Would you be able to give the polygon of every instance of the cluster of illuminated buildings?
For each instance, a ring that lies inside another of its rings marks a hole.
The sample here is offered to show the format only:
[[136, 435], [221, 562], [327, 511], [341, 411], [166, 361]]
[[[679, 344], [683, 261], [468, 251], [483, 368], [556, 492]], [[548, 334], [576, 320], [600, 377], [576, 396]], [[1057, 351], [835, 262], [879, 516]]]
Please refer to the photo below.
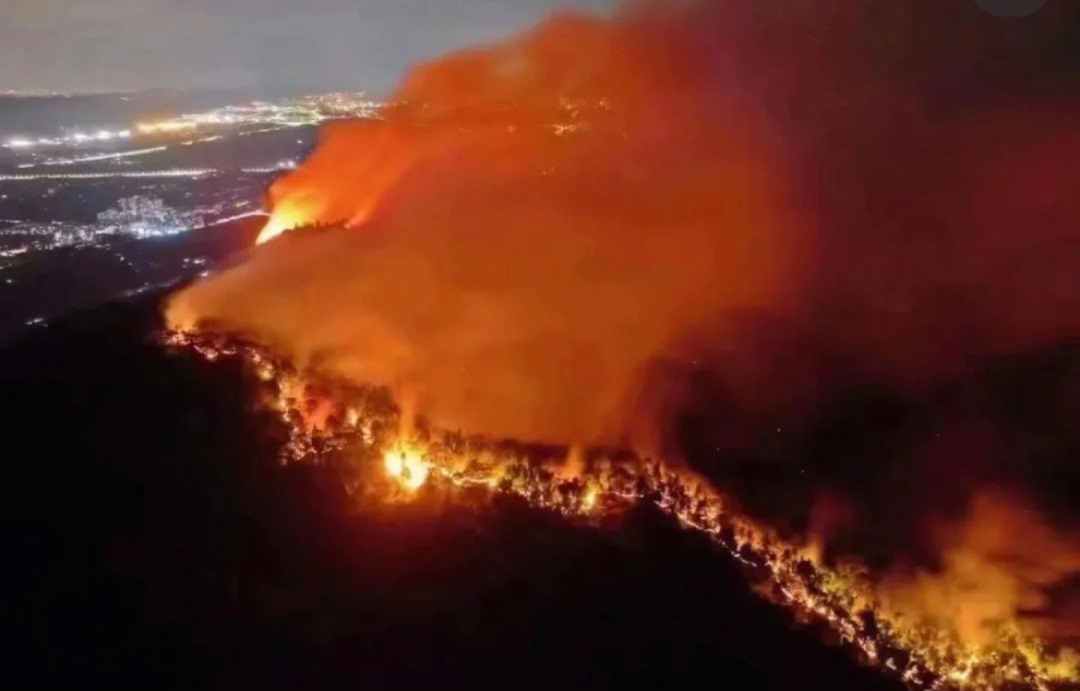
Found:
[[206, 216], [210, 214], [218, 215], [233, 212], [235, 216], [214, 222], [222, 222], [259, 213], [237, 203], [222, 203], [190, 211], [181, 211], [166, 205], [161, 199], [136, 195], [119, 200], [118, 207], [98, 213], [96, 223], [82, 224], [60, 221], [16, 224], [0, 230], [0, 236], [24, 238], [17, 245], [5, 247], [0, 246], [0, 258], [11, 258], [33, 251], [53, 250], [68, 247], [97, 245], [109, 238], [124, 236], [136, 239], [147, 239], [172, 236], [207, 226]]
[[184, 212], [165, 206], [161, 199], [138, 196], [120, 199], [119, 209], [109, 209], [97, 215], [98, 231], [106, 233], [124, 233], [140, 239], [172, 235], [206, 226], [203, 215], [197, 211]]

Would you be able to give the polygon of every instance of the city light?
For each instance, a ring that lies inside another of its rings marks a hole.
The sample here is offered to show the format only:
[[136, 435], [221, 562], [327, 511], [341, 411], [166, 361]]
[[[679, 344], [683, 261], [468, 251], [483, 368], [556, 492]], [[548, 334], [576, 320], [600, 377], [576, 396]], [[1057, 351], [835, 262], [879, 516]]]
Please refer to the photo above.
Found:
[[251, 167], [242, 169], [243, 173], [258, 174], [271, 173], [295, 169], [297, 166], [297, 162], [293, 160], [278, 161], [275, 165], [267, 167]]
[[153, 153], [166, 151], [168, 147], [164, 146], [159, 146], [141, 149], [111, 153], [85, 156], [66, 159], [52, 159], [44, 161], [41, 165], [70, 165], [82, 163], [141, 156]]
[[197, 212], [181, 212], [166, 206], [160, 198], [148, 198], [137, 195], [119, 200], [119, 208], [108, 210], [97, 214], [98, 230], [102, 232], [123, 232], [140, 239], [173, 235], [204, 227], [205, 223], [203, 216]]
[[112, 239], [125, 237], [143, 240], [174, 236], [193, 230], [216, 226], [248, 218], [268, 215], [263, 209], [250, 209], [249, 202], [220, 203], [199, 206], [189, 210], [181, 210], [168, 206], [161, 198], [137, 195], [120, 199], [116, 207], [98, 213], [94, 223], [74, 223], [61, 221], [35, 222], [12, 221], [15, 225], [2, 229], [5, 236], [26, 238], [21, 244], [0, 248], [0, 259], [13, 259], [32, 252], [50, 251], [70, 247], [103, 246]]
[[[316, 125], [327, 120], [343, 118], [377, 118], [383, 104], [366, 99], [363, 93], [350, 93], [344, 92], [302, 96], [277, 103], [257, 101], [246, 104], [226, 106], [203, 112], [189, 113], [157, 121], [135, 123], [130, 127], [116, 130], [102, 127], [78, 127], [60, 136], [13, 136], [4, 141], [2, 147], [15, 150], [33, 149], [43, 147], [83, 146], [132, 138], [134, 133], [144, 136], [170, 135], [194, 131], [199, 129], [244, 126], [274, 126], [261, 132]], [[209, 138], [194, 141], [213, 141]]]
[[14, 149], [32, 149], [42, 147], [76, 146], [93, 142], [106, 142], [131, 138], [132, 134], [130, 129], [115, 130], [99, 129], [92, 136], [79, 131], [73, 132], [64, 136], [54, 137], [37, 136], [32, 138], [27, 136], [15, 136], [8, 139], [1, 145], [5, 148]]
[[341, 118], [368, 118], [377, 117], [382, 104], [365, 99], [363, 93], [329, 93], [289, 99], [280, 103], [269, 103], [258, 101], [242, 105], [232, 105], [200, 113], [186, 114], [160, 121], [139, 123], [135, 126], [141, 134], [165, 134], [193, 130], [200, 128], [240, 125], [276, 125], [282, 127], [298, 127], [314, 125], [330, 119]]
[[219, 173], [216, 169], [172, 169], [164, 170], [129, 172], [118, 171], [114, 172], [79, 173], [65, 174], [37, 174], [15, 175], [0, 175], [0, 182], [16, 182], [46, 179], [63, 180], [78, 180], [112, 178], [128, 178], [183, 177], [196, 178]]

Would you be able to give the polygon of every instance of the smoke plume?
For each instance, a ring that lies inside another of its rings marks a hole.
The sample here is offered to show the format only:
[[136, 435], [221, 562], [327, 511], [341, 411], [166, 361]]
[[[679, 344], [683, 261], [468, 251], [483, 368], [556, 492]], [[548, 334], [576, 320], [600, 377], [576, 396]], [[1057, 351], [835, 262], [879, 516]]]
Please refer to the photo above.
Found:
[[[989, 31], [978, 17], [935, 16], [936, 25], [918, 26], [919, 8], [848, 2], [823, 11], [817, 3], [708, 2], [696, 5], [643, 6], [610, 21], [559, 16], [521, 39], [421, 66], [409, 75], [384, 120], [331, 126], [305, 166], [277, 182], [270, 194], [274, 215], [264, 237], [293, 226], [327, 225], [270, 241], [245, 263], [182, 292], [168, 307], [174, 324], [211, 321], [260, 336], [305, 361], [367, 381], [391, 384], [436, 422], [501, 434], [583, 443], [642, 430], [629, 412], [676, 394], [654, 390], [676, 369], [717, 371], [726, 392], [742, 407], [770, 410], [796, 408], [835, 383], [867, 380], [912, 386], [968, 372], [987, 358], [1077, 335], [1080, 324], [1080, 133], [1052, 99], [1027, 95], [941, 94], [953, 72], [977, 67]], [[961, 31], [954, 55], [919, 54], [920, 34], [943, 27]]]

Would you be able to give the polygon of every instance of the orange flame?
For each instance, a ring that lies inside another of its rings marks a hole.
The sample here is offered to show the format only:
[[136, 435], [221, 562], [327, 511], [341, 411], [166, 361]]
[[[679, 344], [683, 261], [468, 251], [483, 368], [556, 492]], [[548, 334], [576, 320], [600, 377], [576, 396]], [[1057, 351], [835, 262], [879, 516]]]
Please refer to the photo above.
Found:
[[385, 451], [384, 456], [384, 467], [389, 476], [399, 483], [402, 487], [410, 491], [416, 491], [426, 483], [432, 466], [424, 457], [421, 451], [414, 445], [404, 441], [400, 441]]
[[[991, 494], [980, 500], [968, 522], [945, 528], [965, 535], [946, 574], [893, 572], [882, 580], [854, 561], [829, 566], [810, 543], [785, 540], [775, 530], [741, 513], [729, 497], [686, 468], [644, 458], [577, 454], [577, 462], [553, 464], [531, 458], [527, 450], [434, 433], [424, 437], [398, 437], [396, 412], [375, 408], [361, 396], [356, 400], [313, 373], [301, 373], [255, 346], [215, 335], [173, 332], [165, 340], [171, 348], [192, 348], [211, 358], [237, 357], [251, 364], [257, 380], [273, 387], [264, 402], [289, 425], [293, 436], [283, 450], [285, 462], [317, 462], [322, 454], [356, 445], [381, 457], [383, 472], [409, 497], [428, 484], [447, 491], [474, 489], [513, 494], [540, 508], [574, 519], [588, 519], [648, 500], [687, 529], [703, 533], [764, 582], [759, 591], [801, 619], [825, 622], [863, 660], [899, 677], [912, 688], [994, 690], [1006, 688], [1067, 689], [1080, 682], [1080, 654], [1065, 646], [1048, 644], [996, 594], [987, 590], [975, 592], [991, 598], [994, 627], [970, 626], [970, 611], [961, 608], [971, 593], [963, 591], [972, 576], [989, 586], [1008, 575], [970, 555], [998, 553], [1008, 541], [1001, 533], [999, 520], [1007, 521], [1005, 528], [1059, 549], [1071, 545]], [[308, 421], [306, 410], [323, 410], [326, 404], [336, 409], [317, 426]], [[382, 439], [371, 431], [381, 425], [388, 431]], [[1076, 566], [1064, 553], [1060, 558], [1068, 569]]]

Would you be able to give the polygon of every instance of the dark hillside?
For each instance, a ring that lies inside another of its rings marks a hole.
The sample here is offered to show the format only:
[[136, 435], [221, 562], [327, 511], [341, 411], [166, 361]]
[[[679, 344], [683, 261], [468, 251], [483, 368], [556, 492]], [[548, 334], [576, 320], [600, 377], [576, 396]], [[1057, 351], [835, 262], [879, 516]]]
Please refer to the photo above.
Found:
[[0, 381], [8, 537], [5, 582], [19, 615], [8, 619], [14, 677], [81, 686], [268, 688], [623, 688], [631, 686], [753, 689], [894, 689], [875, 673], [852, 665], [846, 652], [820, 643], [818, 631], [793, 630], [785, 615], [749, 593], [742, 577], [725, 556], [646, 510], [630, 517], [621, 530], [605, 532], [569, 526], [510, 500], [467, 513], [450, 507], [422, 509], [409, 505], [354, 510], [327, 470], [277, 467], [273, 423], [252, 413], [245, 401], [242, 376], [234, 363], [209, 364], [189, 355], [169, 355], [146, 339], [155, 322], [154, 298], [77, 314], [0, 351]]

